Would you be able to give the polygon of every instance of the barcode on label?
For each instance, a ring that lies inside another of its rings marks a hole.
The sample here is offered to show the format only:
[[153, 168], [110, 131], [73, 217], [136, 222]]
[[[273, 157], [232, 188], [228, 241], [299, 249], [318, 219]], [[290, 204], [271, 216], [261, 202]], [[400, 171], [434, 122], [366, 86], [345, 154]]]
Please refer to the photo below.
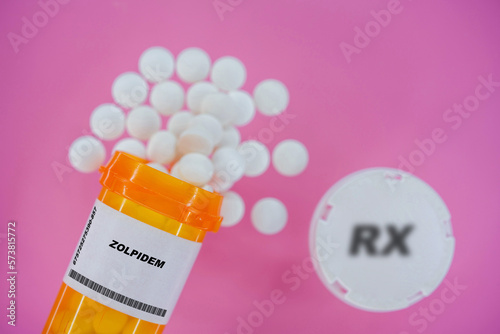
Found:
[[75, 271], [70, 269], [68, 276], [83, 285], [98, 293], [103, 295], [118, 302], [142, 311], [155, 315], [163, 317], [166, 315], [167, 310], [144, 303], [125, 296], [109, 289], [95, 282]]

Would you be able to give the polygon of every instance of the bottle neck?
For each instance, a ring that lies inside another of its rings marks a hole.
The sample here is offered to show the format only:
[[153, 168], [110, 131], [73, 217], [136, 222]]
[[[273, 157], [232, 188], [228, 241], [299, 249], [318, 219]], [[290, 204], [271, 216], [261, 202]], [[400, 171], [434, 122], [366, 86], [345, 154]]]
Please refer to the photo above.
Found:
[[98, 197], [98, 200], [110, 207], [144, 223], [184, 239], [201, 243], [205, 236], [206, 232], [190, 225], [179, 222], [175, 220], [141, 205], [118, 194], [111, 191], [107, 188], [103, 187]]

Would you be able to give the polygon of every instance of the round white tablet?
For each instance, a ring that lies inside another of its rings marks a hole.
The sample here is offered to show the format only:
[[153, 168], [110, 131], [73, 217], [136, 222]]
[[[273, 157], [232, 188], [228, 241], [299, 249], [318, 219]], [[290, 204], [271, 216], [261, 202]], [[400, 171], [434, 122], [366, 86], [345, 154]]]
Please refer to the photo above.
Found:
[[309, 159], [308, 150], [302, 143], [296, 140], [291, 139], [280, 142], [274, 149], [272, 155], [272, 160], [274, 168], [281, 174], [285, 176], [295, 176], [303, 172], [307, 166]]
[[112, 140], [116, 139], [122, 135], [125, 129], [125, 116], [124, 112], [120, 108], [113, 104], [105, 103], [95, 108], [91, 115], [90, 120], [90, 126], [91, 130], [95, 135], [101, 139], [106, 140]]
[[175, 159], [176, 155], [176, 147], [177, 139], [175, 135], [168, 131], [159, 131], [152, 135], [148, 142], [147, 147], [147, 156], [149, 160], [162, 164], [169, 164]]
[[186, 130], [190, 122], [193, 118], [194, 116], [191, 112], [187, 111], [179, 111], [171, 116], [168, 120], [167, 123], [167, 127], [168, 131], [172, 132], [174, 135], [179, 136], [182, 132]]
[[259, 83], [255, 88], [253, 93], [255, 102], [258, 110], [263, 114], [268, 116], [277, 115], [281, 113], [287, 108], [289, 101], [289, 93], [285, 85], [280, 81], [272, 79], [268, 79]]
[[214, 171], [214, 174], [212, 178], [209, 182], [208, 185], [212, 187], [216, 192], [221, 193], [225, 192], [231, 189], [234, 184], [229, 176], [226, 172], [220, 172]]
[[208, 76], [210, 70], [211, 60], [208, 54], [203, 50], [199, 48], [194, 47], [183, 50], [178, 56], [176, 65], [177, 73], [180, 79], [186, 82], [191, 83], [203, 80]]
[[150, 97], [150, 102], [151, 106], [157, 110], [160, 114], [165, 115], [171, 115], [175, 113], [181, 109], [184, 104], [184, 92], [182, 86], [178, 83], [174, 81], [167, 81], [155, 85], [152, 89]]
[[203, 113], [209, 114], [217, 118], [221, 124], [225, 126], [230, 124], [233, 120], [235, 116], [236, 105], [232, 98], [230, 98], [227, 94], [220, 92], [215, 92], [217, 93], [212, 93], [205, 96], [202, 102], [201, 111]]
[[245, 172], [245, 166], [246, 162], [244, 158], [236, 149], [227, 147], [223, 147], [216, 150], [212, 156], [212, 161], [214, 166], [215, 174], [218, 178], [222, 179], [226, 179], [233, 184], [242, 178]]
[[162, 47], [151, 47], [143, 52], [139, 60], [139, 69], [142, 75], [149, 81], [153, 83], [157, 83], [166, 80], [171, 77], [174, 72], [174, 57], [170, 51]]
[[255, 107], [254, 102], [252, 96], [245, 91], [237, 90], [239, 91], [232, 91], [227, 94], [232, 98], [235, 103], [235, 116], [232, 123], [237, 126], [242, 126], [246, 125], [251, 122], [255, 115]]
[[212, 163], [208, 157], [202, 154], [198, 153], [190, 153], [183, 156], [178, 162], [179, 166], [179, 173], [182, 179], [196, 186], [202, 186], [209, 182], [213, 175], [214, 171]]
[[180, 165], [178, 164], [180, 163], [177, 163], [173, 165], [170, 170], [170, 175], [177, 178], [182, 180], [182, 178], [179, 172]]
[[127, 117], [126, 124], [127, 132], [133, 137], [143, 140], [147, 140], [156, 132], [160, 130], [161, 126], [161, 118], [156, 110], [148, 106], [143, 105], [135, 108], [130, 111]]
[[211, 76], [211, 81], [220, 89], [227, 91], [236, 90], [240, 88], [244, 83], [246, 79], [246, 70], [244, 64], [238, 59], [234, 57], [229, 56], [225, 56], [216, 60], [212, 67]]
[[146, 100], [148, 93], [149, 88], [145, 80], [138, 74], [134, 72], [127, 72], [118, 76], [114, 81], [112, 85], [112, 95], [115, 102], [121, 106], [127, 108], [132, 108], [137, 106], [141, 104]]
[[144, 144], [139, 140], [134, 138], [124, 138], [116, 143], [112, 150], [112, 154], [113, 156], [116, 151], [120, 151], [128, 153], [140, 158], [145, 159], [146, 159], [146, 148]]
[[80, 172], [89, 173], [97, 170], [104, 162], [106, 154], [106, 151], [103, 144], [97, 139], [91, 136], [82, 136], [73, 141], [69, 149], [68, 156], [70, 162], [73, 167]]
[[233, 226], [240, 222], [244, 216], [245, 210], [245, 203], [240, 195], [233, 191], [229, 191], [222, 194], [223, 196], [223, 201], [221, 206], [220, 213], [223, 218], [221, 226], [228, 227]]
[[231, 126], [223, 130], [222, 138], [221, 139], [217, 146], [218, 147], [227, 147], [236, 148], [239, 144], [241, 140], [241, 136], [239, 131], [235, 128], [235, 127]]
[[196, 115], [189, 123], [188, 127], [194, 127], [199, 126], [203, 127], [209, 131], [212, 136], [212, 142], [216, 145], [221, 141], [223, 134], [223, 129], [221, 123], [213, 116], [209, 114], [202, 114], [200, 115]]
[[268, 169], [270, 162], [270, 155], [269, 151], [265, 145], [258, 141], [254, 140], [249, 140], [241, 143], [238, 147], [238, 152], [245, 158], [246, 164], [246, 168], [245, 175], [250, 177], [254, 177], [258, 176], [262, 174]]
[[288, 213], [284, 204], [279, 199], [268, 197], [260, 200], [253, 206], [251, 213], [251, 218], [253, 226], [261, 233], [269, 235], [278, 233], [285, 227], [288, 217]]
[[186, 97], [188, 109], [195, 113], [200, 113], [203, 99], [209, 94], [218, 92], [218, 90], [212, 83], [205, 81], [195, 83], [188, 88]]
[[199, 126], [195, 127], [190, 127], [180, 134], [177, 145], [178, 152], [182, 155], [189, 153], [200, 153], [206, 155], [208, 155], [212, 153], [214, 146], [212, 139], [212, 134], [207, 130], [204, 127]]
[[207, 184], [201, 188], [203, 189], [210, 192], [214, 192], [214, 191], [213, 187], [208, 184]]
[[147, 163], [147, 165], [155, 169], [168, 174], [168, 169], [167, 171], [166, 167], [161, 164], [154, 162], [149, 162], [151, 163]]
[[[312, 258], [317, 265], [316, 269], [323, 283], [335, 296], [352, 306], [365, 310], [380, 312], [394, 311], [406, 308], [432, 293], [441, 283], [449, 269], [453, 255], [455, 242], [452, 231], [450, 214], [443, 200], [428, 184], [411, 174], [391, 168], [372, 168], [359, 171], [344, 177], [329, 189], [316, 208], [311, 222], [310, 237], [310, 250]], [[428, 305], [433, 307], [432, 301]]]

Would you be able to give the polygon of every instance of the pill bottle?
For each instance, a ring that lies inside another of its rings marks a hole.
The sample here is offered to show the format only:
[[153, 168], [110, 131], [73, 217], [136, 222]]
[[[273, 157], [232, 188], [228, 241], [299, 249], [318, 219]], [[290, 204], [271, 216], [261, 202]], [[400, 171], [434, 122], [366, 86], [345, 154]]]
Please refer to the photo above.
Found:
[[116, 152], [108, 164], [100, 168], [102, 189], [95, 203], [65, 275], [61, 287], [42, 333], [51, 334], [67, 333], [76, 334], [146, 334], [161, 333], [169, 319], [201, 246], [206, 231], [217, 232], [222, 219], [219, 214], [222, 198], [219, 194], [204, 190], [148, 166], [146, 161], [122, 152]]

